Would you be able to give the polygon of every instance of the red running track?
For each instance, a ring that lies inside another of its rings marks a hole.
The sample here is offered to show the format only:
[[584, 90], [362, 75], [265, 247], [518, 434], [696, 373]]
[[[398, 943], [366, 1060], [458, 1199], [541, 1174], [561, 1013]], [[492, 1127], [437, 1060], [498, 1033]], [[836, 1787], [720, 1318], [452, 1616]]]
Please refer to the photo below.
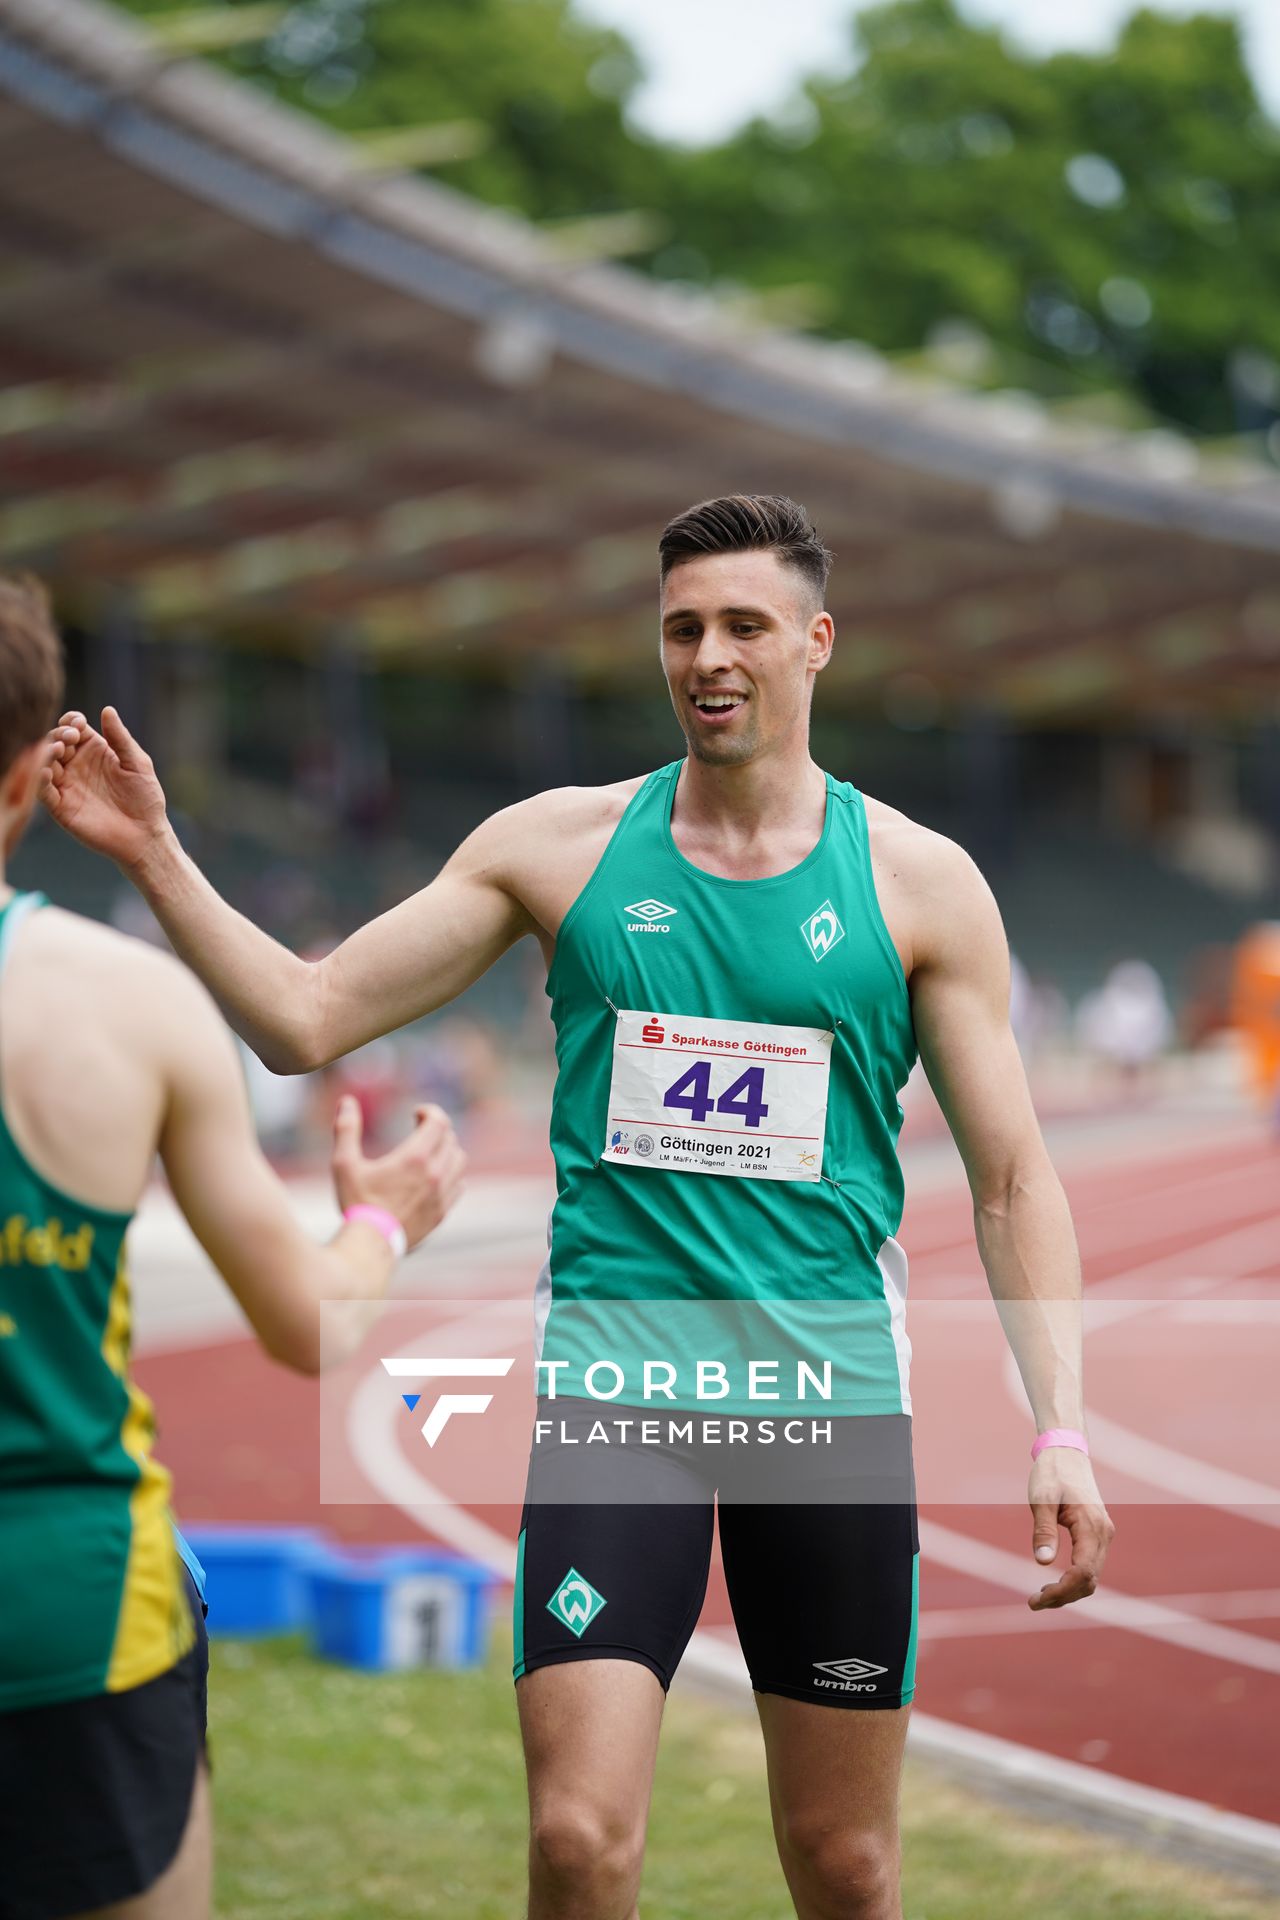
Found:
[[[1045, 1578], [1030, 1558], [1030, 1518], [1016, 1502], [1027, 1442], [1027, 1416], [1008, 1391], [1001, 1336], [992, 1318], [977, 1377], [948, 1364], [946, 1344], [918, 1340], [914, 1376], [918, 1456], [962, 1420], [991, 1429], [1010, 1493], [999, 1504], [923, 1505], [922, 1623], [917, 1701], [927, 1713], [1245, 1815], [1280, 1821], [1276, 1728], [1280, 1723], [1280, 1462], [1274, 1382], [1280, 1353], [1280, 1152], [1263, 1140], [1084, 1167], [1066, 1175], [1091, 1301], [1152, 1301], [1150, 1313], [1129, 1311], [1088, 1338], [1090, 1418], [1107, 1426], [1108, 1446], [1097, 1445], [1099, 1477], [1119, 1525], [1100, 1596], [1054, 1615], [1031, 1615], [1024, 1600]], [[317, 1524], [351, 1541], [404, 1540], [416, 1532], [406, 1513], [390, 1505], [320, 1506], [317, 1386], [276, 1369], [247, 1338], [142, 1359], [138, 1379], [159, 1405], [163, 1457], [174, 1471], [182, 1519]], [[947, 1190], [910, 1203], [901, 1238], [911, 1258], [911, 1297], [920, 1322], [922, 1302], [982, 1297], [967, 1194]], [[717, 1560], [700, 1625], [713, 1632], [733, 1631]], [[513, 1538], [517, 1508], [485, 1506], [483, 1519]], [[526, 1293], [529, 1275], [495, 1274], [490, 1294]], [[1114, 1619], [1105, 1609], [1117, 1600], [1161, 1603]], [[1277, 1488], [1274, 1501], [1240, 1499], [1258, 1480]], [[416, 1422], [405, 1418], [403, 1445], [422, 1449]]]

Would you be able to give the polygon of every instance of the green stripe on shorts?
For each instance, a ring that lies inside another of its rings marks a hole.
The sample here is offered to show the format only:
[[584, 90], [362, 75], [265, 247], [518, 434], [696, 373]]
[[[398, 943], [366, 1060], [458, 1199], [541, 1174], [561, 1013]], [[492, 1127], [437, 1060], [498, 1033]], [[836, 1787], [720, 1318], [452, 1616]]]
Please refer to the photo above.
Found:
[[524, 1653], [524, 1568], [526, 1541], [526, 1530], [522, 1529], [518, 1537], [513, 1608], [513, 1678], [518, 1680], [525, 1672]]

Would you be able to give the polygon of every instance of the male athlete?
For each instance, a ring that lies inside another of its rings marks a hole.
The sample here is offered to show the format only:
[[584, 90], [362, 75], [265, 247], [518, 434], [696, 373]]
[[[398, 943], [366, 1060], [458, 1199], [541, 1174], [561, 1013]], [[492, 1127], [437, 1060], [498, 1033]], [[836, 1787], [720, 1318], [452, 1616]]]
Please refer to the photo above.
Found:
[[[688, 1368], [712, 1310], [746, 1357], [755, 1323], [769, 1334], [753, 1357], [835, 1348], [834, 1451], [785, 1470], [767, 1502], [741, 1482], [719, 1509], [724, 1569], [763, 1727], [778, 1852], [800, 1920], [899, 1917], [897, 1787], [914, 1675], [917, 1550], [909, 1439], [897, 1095], [919, 1050], [960, 1148], [974, 1194], [978, 1242], [1041, 1432], [1029, 1489], [1036, 1559], [1055, 1559], [1060, 1524], [1072, 1538], [1072, 1565], [1030, 1602], [1055, 1608], [1093, 1591], [1111, 1533], [1082, 1437], [1077, 1258], [1066, 1202], [1040, 1137], [1008, 1021], [1009, 959], [997, 909], [977, 870], [960, 848], [819, 770], [808, 753], [809, 706], [835, 637], [823, 600], [830, 559], [802, 508], [775, 496], [734, 496], [693, 507], [661, 537], [661, 662], [688, 754], [655, 773], [601, 788], [543, 792], [482, 823], [426, 888], [311, 964], [294, 957], [224, 904], [178, 845], [150, 761], [110, 708], [99, 732], [68, 714], [49, 800], [70, 832], [117, 860], [266, 1065], [285, 1072], [316, 1067], [452, 999], [526, 933], [545, 953], [560, 1062], [551, 1120], [558, 1195], [536, 1314], [550, 1452], [535, 1447], [519, 1551], [515, 1631], [517, 1690], [531, 1794], [530, 1920], [634, 1920], [664, 1693], [698, 1617], [710, 1557], [714, 1453], [683, 1443], [608, 1451], [608, 1467], [584, 1466], [585, 1369], [637, 1332], [619, 1412], [639, 1405], [633, 1368], [665, 1323], [677, 1352], [665, 1400], [688, 1408]], [[899, 1489], [897, 1501], [868, 1494], [873, 1480]], [[1050, 1303], [1072, 1325], [1049, 1332]]]
[[152, 1457], [152, 1407], [130, 1380], [131, 1312], [125, 1235], [158, 1151], [179, 1206], [272, 1357], [305, 1373], [319, 1368], [320, 1300], [374, 1302], [382, 1296], [398, 1251], [428, 1235], [454, 1200], [462, 1157], [443, 1113], [425, 1108], [410, 1139], [381, 1159], [363, 1158], [355, 1102], [339, 1111], [333, 1171], [346, 1222], [326, 1247], [304, 1235], [252, 1132], [242, 1073], [229, 1035], [202, 987], [173, 958], [5, 885], [2, 867], [31, 815], [49, 755], [44, 737], [63, 700], [61, 649], [42, 593], [32, 582], [0, 580], [0, 1920], [51, 1920], [94, 1913], [110, 1920], [200, 1920], [209, 1913], [210, 1819], [203, 1754], [206, 1653], [202, 1611], [169, 1515], [170, 1476]]

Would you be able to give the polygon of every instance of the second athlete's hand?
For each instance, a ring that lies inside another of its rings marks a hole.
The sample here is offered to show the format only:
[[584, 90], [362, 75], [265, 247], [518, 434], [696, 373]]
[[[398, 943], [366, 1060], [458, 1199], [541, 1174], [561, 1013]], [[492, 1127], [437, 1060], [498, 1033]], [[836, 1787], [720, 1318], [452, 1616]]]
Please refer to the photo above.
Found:
[[168, 829], [165, 796], [149, 755], [136, 742], [113, 707], [103, 709], [101, 733], [77, 710], [64, 714], [49, 737], [49, 762], [42, 779], [41, 796], [48, 811], [74, 838], [128, 870], [136, 866]]
[[1033, 1516], [1033, 1549], [1037, 1560], [1047, 1568], [1056, 1559], [1060, 1545], [1059, 1528], [1065, 1528], [1071, 1541], [1071, 1563], [1057, 1578], [1028, 1599], [1032, 1610], [1054, 1609], [1087, 1597], [1095, 1591], [1115, 1529], [1098, 1490], [1090, 1462], [1086, 1454], [1071, 1448], [1046, 1447], [1033, 1465], [1027, 1493]]
[[440, 1107], [426, 1104], [415, 1109], [415, 1127], [408, 1137], [382, 1156], [367, 1158], [362, 1150], [362, 1114], [356, 1098], [345, 1094], [337, 1107], [331, 1168], [338, 1204], [344, 1210], [355, 1204], [373, 1205], [389, 1212], [403, 1225], [409, 1247], [417, 1246], [440, 1223], [460, 1193], [466, 1160], [448, 1117]]

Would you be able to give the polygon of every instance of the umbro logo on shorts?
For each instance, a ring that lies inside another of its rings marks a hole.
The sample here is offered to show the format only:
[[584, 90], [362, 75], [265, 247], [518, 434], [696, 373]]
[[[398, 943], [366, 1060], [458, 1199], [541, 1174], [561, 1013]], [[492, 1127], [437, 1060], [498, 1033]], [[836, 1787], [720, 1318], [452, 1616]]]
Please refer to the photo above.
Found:
[[679, 910], [655, 898], [650, 897], [624, 907], [624, 913], [635, 918], [628, 920], [627, 931], [634, 933], [669, 933], [671, 929], [669, 923]]
[[829, 951], [845, 937], [845, 930], [831, 902], [828, 898], [818, 909], [801, 922], [800, 930], [815, 961], [823, 960]]
[[877, 1691], [874, 1677], [888, 1672], [887, 1667], [856, 1658], [832, 1662], [813, 1663], [816, 1671], [832, 1678], [814, 1680], [816, 1686], [848, 1691]]
[[547, 1608], [580, 1639], [589, 1624], [603, 1609], [608, 1602], [572, 1567], [547, 1604]]

